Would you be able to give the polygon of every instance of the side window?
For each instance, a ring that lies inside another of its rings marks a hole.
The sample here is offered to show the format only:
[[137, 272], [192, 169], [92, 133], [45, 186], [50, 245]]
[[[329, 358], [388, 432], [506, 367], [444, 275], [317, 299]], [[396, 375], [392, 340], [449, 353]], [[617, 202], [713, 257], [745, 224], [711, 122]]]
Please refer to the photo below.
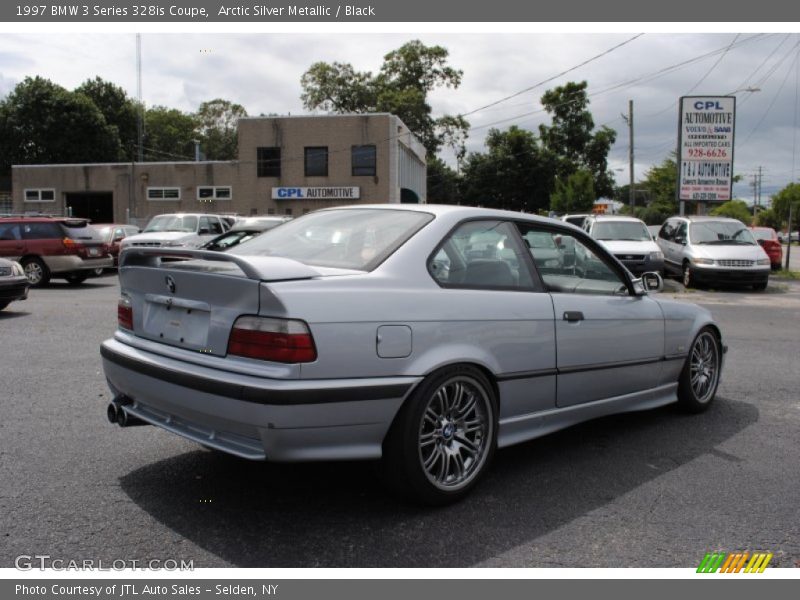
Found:
[[15, 223], [0, 223], [0, 241], [10, 241], [19, 240], [21, 237], [19, 224]]
[[548, 290], [555, 293], [601, 294], [603, 295], [628, 294], [627, 284], [607, 262], [608, 258], [597, 253], [578, 238], [566, 232], [559, 232], [532, 226], [520, 225], [520, 232], [533, 257], [537, 269]]
[[687, 226], [685, 222], [680, 222], [675, 231], [674, 236], [674, 240], [679, 243], [687, 240]]
[[64, 235], [59, 227], [57, 223], [40, 222], [24, 223], [23, 226], [23, 239], [59, 239], [64, 237]]
[[218, 235], [224, 232], [218, 220], [214, 218], [208, 217], [200, 217], [199, 230], [201, 231], [205, 230], [209, 234]]
[[428, 271], [441, 285], [483, 289], [533, 289], [532, 279], [520, 247], [512, 223], [497, 221], [470, 221], [462, 224], [447, 236], [438, 250], [428, 262]]
[[675, 226], [675, 222], [668, 221], [663, 224], [660, 230], [658, 236], [660, 238], [668, 241], [672, 241], [674, 236]]

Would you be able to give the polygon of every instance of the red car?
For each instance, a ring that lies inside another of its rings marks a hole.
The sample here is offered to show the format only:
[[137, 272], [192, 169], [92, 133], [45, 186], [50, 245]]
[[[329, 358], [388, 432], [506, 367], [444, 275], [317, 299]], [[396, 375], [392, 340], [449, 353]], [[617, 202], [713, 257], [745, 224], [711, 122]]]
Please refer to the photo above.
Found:
[[778, 237], [774, 229], [767, 227], [748, 227], [757, 241], [762, 247], [770, 258], [771, 266], [772, 270], [779, 270], [782, 265], [782, 248]]
[[137, 226], [125, 224], [93, 224], [93, 227], [99, 232], [106, 244], [107, 252], [113, 257], [113, 266], [117, 268], [121, 241], [126, 237], [140, 233], [141, 231]]

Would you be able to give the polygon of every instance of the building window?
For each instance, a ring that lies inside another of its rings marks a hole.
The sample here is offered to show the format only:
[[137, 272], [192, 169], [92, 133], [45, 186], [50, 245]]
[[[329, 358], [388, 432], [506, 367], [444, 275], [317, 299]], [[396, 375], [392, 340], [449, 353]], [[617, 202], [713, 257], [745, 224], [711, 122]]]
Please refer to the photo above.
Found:
[[213, 200], [231, 200], [232, 196], [232, 186], [197, 186], [197, 199], [202, 202], [209, 202]]
[[293, 212], [292, 208], [286, 208], [284, 214], [288, 216], [292, 216]]
[[43, 189], [25, 189], [24, 192], [25, 202], [55, 202], [55, 189], [49, 188]]
[[10, 194], [0, 193], [0, 214], [12, 214], [13, 205], [12, 198]]
[[281, 149], [278, 147], [257, 147], [257, 177], [281, 177]]
[[328, 176], [328, 147], [305, 147], [305, 177], [316, 176]]
[[376, 176], [376, 145], [362, 145], [360, 146], [353, 146], [351, 155], [352, 165], [352, 176]]
[[304, 208], [303, 210], [303, 214], [308, 214], [310, 211], [310, 209], [308, 208]]
[[179, 187], [147, 187], [147, 199], [155, 201], [169, 201], [180, 200], [181, 196]]
[[267, 214], [270, 215], [274, 215], [275, 213], [275, 208], [268, 208], [267, 210]]

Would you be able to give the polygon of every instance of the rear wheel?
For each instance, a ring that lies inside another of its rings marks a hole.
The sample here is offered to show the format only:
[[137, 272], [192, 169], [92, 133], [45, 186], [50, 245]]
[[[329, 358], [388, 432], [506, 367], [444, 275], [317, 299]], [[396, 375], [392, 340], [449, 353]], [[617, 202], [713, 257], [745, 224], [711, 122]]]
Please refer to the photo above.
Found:
[[444, 505], [458, 500], [465, 496], [477, 482], [488, 466], [495, 450], [497, 433], [497, 405], [493, 389], [486, 377], [476, 368], [465, 365], [446, 368], [427, 377], [409, 399], [398, 414], [384, 444], [384, 470], [393, 488], [416, 501], [430, 505]]
[[692, 344], [689, 355], [680, 376], [678, 391], [679, 406], [688, 412], [697, 413], [705, 411], [711, 404], [715, 396], [719, 382], [721, 363], [721, 350], [719, 341], [714, 331], [707, 326], [698, 333]]
[[23, 260], [21, 264], [29, 281], [31, 286], [38, 287], [46, 285], [49, 283], [50, 277], [50, 272], [48, 268], [42, 260], [36, 257], [30, 257]]
[[65, 274], [65, 280], [71, 285], [79, 285], [83, 283], [87, 278], [88, 274], [84, 272], [76, 272], [72, 273]]

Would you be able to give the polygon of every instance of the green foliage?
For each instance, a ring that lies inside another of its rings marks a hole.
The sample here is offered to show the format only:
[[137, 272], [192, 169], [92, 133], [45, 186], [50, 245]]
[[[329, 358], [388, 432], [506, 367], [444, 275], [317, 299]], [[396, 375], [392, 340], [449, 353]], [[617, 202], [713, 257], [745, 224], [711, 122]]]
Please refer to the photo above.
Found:
[[88, 97], [101, 112], [107, 124], [115, 128], [119, 138], [120, 146], [116, 160], [127, 161], [135, 160], [138, 144], [138, 133], [137, 122], [138, 102], [128, 97], [126, 92], [120, 87], [99, 77], [86, 81], [74, 91]]
[[201, 104], [195, 116], [201, 145], [208, 160], [232, 160], [236, 158], [238, 153], [237, 134], [238, 119], [247, 116], [247, 112], [242, 106], [223, 99], [215, 99]]
[[613, 176], [608, 172], [607, 159], [608, 153], [616, 138], [616, 131], [604, 126], [594, 132], [594, 120], [588, 108], [587, 81], [578, 83], [570, 82], [546, 92], [541, 98], [541, 102], [545, 109], [552, 117], [552, 126], [540, 125], [539, 134], [544, 149], [557, 158], [556, 176], [563, 180], [580, 170], [585, 170], [592, 174], [594, 189], [598, 196], [612, 196], [614, 189]]
[[83, 94], [71, 92], [41, 77], [27, 77], [0, 103], [0, 172], [8, 172], [12, 164], [43, 164], [100, 162], [117, 160], [120, 144], [118, 130], [107, 123], [103, 115], [90, 98]]
[[732, 200], [722, 204], [710, 211], [709, 215], [727, 217], [737, 219], [746, 225], [750, 225], [752, 221], [752, 216], [747, 203], [741, 200]]
[[487, 151], [483, 153], [473, 153], [467, 156], [463, 168], [462, 201], [466, 204], [530, 212], [549, 208], [555, 168], [555, 159], [542, 150], [532, 132], [513, 126], [506, 131], [491, 129], [486, 140]]
[[434, 204], [458, 204], [460, 201], [459, 187], [461, 179], [457, 173], [438, 157], [430, 156], [427, 162], [427, 202]]
[[782, 225], [788, 222], [790, 205], [792, 205], [792, 217], [793, 222], [790, 227], [793, 230], [800, 226], [800, 183], [790, 183], [771, 198], [771, 205], [775, 215]]
[[418, 40], [414, 40], [385, 55], [383, 64], [377, 74], [356, 71], [349, 63], [315, 63], [301, 76], [302, 100], [306, 109], [340, 113], [389, 112], [398, 116], [419, 138], [429, 154], [434, 154], [443, 146], [451, 146], [459, 158], [464, 156], [464, 145], [469, 125], [463, 117], [447, 115], [436, 119], [432, 118], [432, 109], [428, 102], [428, 94], [434, 90], [443, 87], [457, 88], [461, 82], [462, 72], [447, 65], [448, 51], [440, 46], [426, 46]]
[[567, 177], [566, 180], [556, 179], [555, 188], [551, 196], [551, 210], [561, 213], [574, 213], [591, 212], [596, 197], [592, 173], [587, 170], [579, 170]]
[[144, 157], [147, 161], [194, 160], [194, 140], [198, 138], [196, 131], [198, 124], [197, 119], [193, 116], [180, 111], [162, 106], [156, 106], [147, 110], [145, 116]]
[[756, 223], [758, 226], [769, 227], [777, 231], [782, 229], [783, 225], [777, 213], [772, 209], [766, 209], [758, 212], [756, 219]]

